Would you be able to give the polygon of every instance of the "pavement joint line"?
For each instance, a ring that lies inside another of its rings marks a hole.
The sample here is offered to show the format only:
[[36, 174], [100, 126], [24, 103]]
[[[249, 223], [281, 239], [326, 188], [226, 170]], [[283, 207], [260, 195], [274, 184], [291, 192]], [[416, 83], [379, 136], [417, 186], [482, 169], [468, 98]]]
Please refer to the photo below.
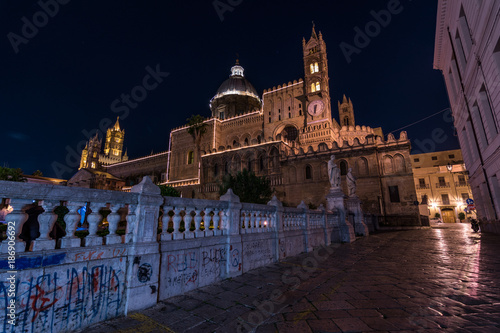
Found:
[[[306, 267], [310, 267], [308, 266], [303, 265], [299, 264], [298, 264], [282, 261], [281, 263], [287, 264], [293, 266], [302, 267], [300, 268]], [[315, 270], [324, 271], [328, 271], [327, 269], [317, 268], [315, 268]]]
[[142, 325], [138, 326], [132, 327], [126, 330], [119, 330], [120, 333], [131, 333], [136, 332], [143, 333], [151, 332], [155, 328], [159, 328], [165, 332], [172, 333], [177, 333], [166, 326], [159, 323], [148, 316], [141, 313], [135, 312], [137, 313], [130, 314], [128, 317], [143, 323]]

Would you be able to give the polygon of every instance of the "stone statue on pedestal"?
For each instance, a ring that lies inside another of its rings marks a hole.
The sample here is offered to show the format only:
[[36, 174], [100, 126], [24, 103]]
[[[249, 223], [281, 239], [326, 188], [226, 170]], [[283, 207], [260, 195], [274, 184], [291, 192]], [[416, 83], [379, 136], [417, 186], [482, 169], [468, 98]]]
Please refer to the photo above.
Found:
[[349, 168], [346, 176], [346, 180], [348, 189], [348, 196], [355, 196], [356, 188], [356, 178], [352, 173], [352, 168]]
[[328, 173], [329, 179], [331, 186], [331, 188], [339, 188], [341, 183], [340, 170], [337, 166], [335, 162], [335, 156], [331, 154], [331, 157], [328, 163]]

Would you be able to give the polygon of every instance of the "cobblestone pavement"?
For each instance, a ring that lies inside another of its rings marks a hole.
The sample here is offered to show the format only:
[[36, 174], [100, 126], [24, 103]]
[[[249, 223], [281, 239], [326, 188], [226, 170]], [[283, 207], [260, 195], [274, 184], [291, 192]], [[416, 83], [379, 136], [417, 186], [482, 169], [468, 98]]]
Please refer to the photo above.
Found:
[[246, 332], [253, 330], [257, 332], [385, 332], [400, 331], [445, 332], [500, 332], [500, 236], [472, 232], [468, 224], [441, 225], [429, 229], [380, 233], [362, 238], [351, 244], [335, 245], [315, 253], [304, 254], [263, 268], [251, 271], [241, 276], [164, 301], [153, 308], [87, 328], [85, 332]]

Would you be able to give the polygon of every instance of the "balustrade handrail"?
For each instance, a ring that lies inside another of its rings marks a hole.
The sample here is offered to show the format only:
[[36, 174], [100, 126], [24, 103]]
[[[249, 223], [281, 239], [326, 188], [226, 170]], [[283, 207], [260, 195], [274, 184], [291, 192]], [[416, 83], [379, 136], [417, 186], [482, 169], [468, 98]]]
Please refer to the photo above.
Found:
[[274, 212], [276, 211], [276, 207], [262, 204], [246, 203], [242, 203], [242, 210], [265, 211], [263, 212]]
[[59, 185], [43, 184], [29, 183], [6, 181], [0, 181], [0, 198], [9, 198], [33, 200], [52, 200], [61, 201], [94, 202], [136, 204], [138, 203], [138, 193], [132, 193], [117, 191], [92, 189], [76, 187], [71, 187]]
[[305, 211], [301, 208], [291, 207], [284, 207], [284, 212], [287, 213], [294, 213], [303, 214], [304, 212]]
[[201, 207], [221, 209], [227, 209], [230, 204], [226, 201], [221, 201], [202, 199], [183, 198], [177, 197], [172, 197], [164, 196], [164, 205], [168, 206], [179, 207]]

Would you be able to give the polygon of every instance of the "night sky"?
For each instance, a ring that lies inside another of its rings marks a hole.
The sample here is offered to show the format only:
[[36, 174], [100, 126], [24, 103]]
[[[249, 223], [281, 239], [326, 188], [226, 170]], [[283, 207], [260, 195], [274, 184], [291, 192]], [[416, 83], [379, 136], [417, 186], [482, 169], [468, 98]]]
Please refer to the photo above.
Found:
[[[37, 1], [0, 1], [0, 30], [2, 34], [0, 46], [0, 114], [2, 119], [0, 165], [22, 169], [27, 175], [40, 168], [45, 176], [69, 179], [76, 170], [87, 133], [114, 122], [119, 114], [122, 128], [126, 130], [125, 145], [131, 158], [167, 150], [170, 129], [184, 124], [191, 114], [210, 116], [208, 103], [221, 83], [227, 78], [238, 54], [246, 76], [259, 92], [303, 77], [302, 38], [310, 39], [313, 20], [327, 43], [331, 94], [335, 116], [337, 103], [344, 93], [353, 100], [356, 124], [383, 128], [385, 134], [450, 107], [441, 73], [433, 68], [434, 41], [437, 1], [425, 0], [401, 0], [385, 27], [376, 24], [372, 11], [378, 12], [396, 4], [395, 0], [373, 1], [225, 0], [215, 1], [75, 1], [61, 0], [57, 12], [53, 5], [47, 7], [53, 17], [39, 13], [43, 9]], [[449, 113], [445, 112], [407, 128], [414, 152], [423, 152], [458, 148]], [[141, 85], [149, 71], [162, 71], [157, 84], [150, 80], [150, 89], [143, 101], [127, 108], [119, 99]], [[351, 54], [348, 61], [339, 45], [355, 48], [355, 26], [364, 31], [368, 23], [372, 37]], [[34, 32], [30, 27], [34, 20], [39, 25]]]

